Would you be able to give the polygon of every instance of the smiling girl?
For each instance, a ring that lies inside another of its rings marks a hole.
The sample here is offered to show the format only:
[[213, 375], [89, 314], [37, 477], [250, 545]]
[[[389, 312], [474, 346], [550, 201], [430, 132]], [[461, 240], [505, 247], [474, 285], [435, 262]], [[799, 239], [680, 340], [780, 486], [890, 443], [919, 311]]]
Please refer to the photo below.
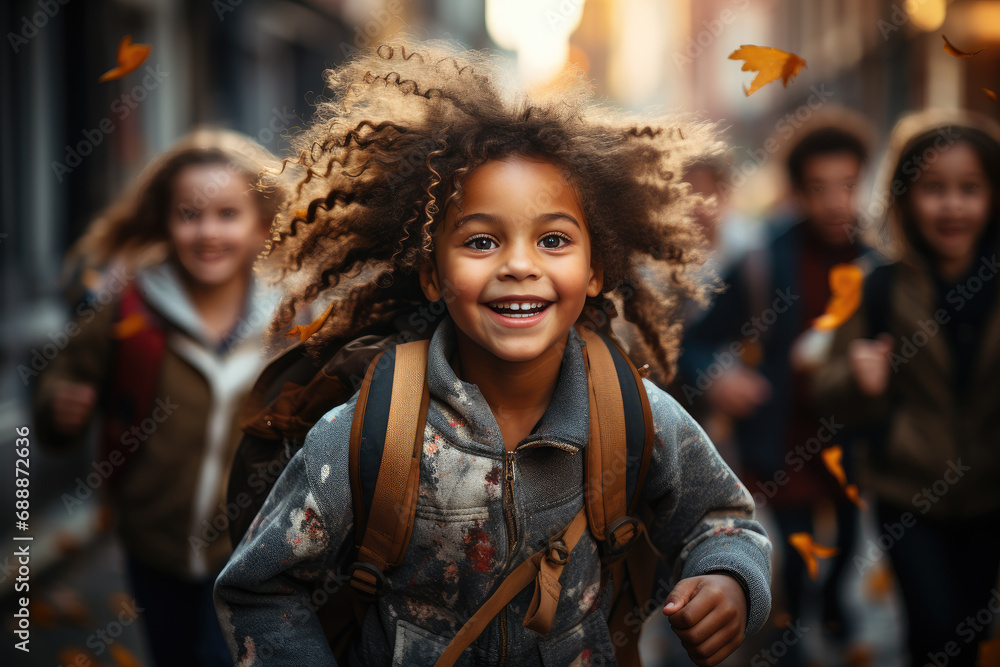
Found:
[[96, 266], [117, 266], [130, 280], [94, 288], [93, 296], [78, 309], [77, 333], [38, 381], [35, 403], [36, 423], [49, 445], [71, 447], [84, 436], [95, 413], [102, 415], [102, 446], [93, 468], [102, 472], [101, 484], [117, 511], [129, 578], [157, 665], [223, 665], [229, 663], [212, 604], [212, 582], [229, 554], [229, 542], [211, 527], [224, 504], [225, 481], [239, 435], [234, 420], [239, 403], [260, 370], [263, 327], [276, 303], [256, 287], [251, 268], [267, 237], [279, 197], [273, 183], [261, 183], [261, 173], [274, 159], [262, 148], [243, 136], [227, 131], [205, 130], [192, 133], [151, 164], [128, 193], [92, 225], [73, 252]]
[[947, 660], [949, 665], [974, 665], [979, 641], [990, 626], [974, 620], [978, 612], [989, 607], [1000, 561], [1000, 485], [1000, 291], [997, 284], [998, 231], [1000, 227], [1000, 134], [991, 121], [957, 113], [927, 112], [899, 121], [890, 142], [896, 152], [888, 188], [893, 194], [888, 223], [896, 262], [876, 269], [866, 280], [863, 301], [855, 316], [837, 332], [831, 359], [817, 378], [817, 393], [838, 417], [875, 425], [869, 446], [868, 481], [877, 498], [878, 524], [894, 534], [889, 552], [905, 602], [911, 665]]
[[[385, 572], [385, 590], [370, 606], [340, 665], [430, 665], [436, 661], [465, 622], [510, 574], [583, 510], [583, 457], [590, 435], [588, 383], [580, 323], [605, 327], [617, 304], [642, 333], [634, 356], [671, 374], [679, 333], [670, 324], [673, 304], [647, 282], [654, 275], [672, 276], [679, 292], [694, 288], [684, 269], [700, 256], [698, 237], [687, 215], [694, 201], [679, 179], [684, 158], [705, 148], [707, 128], [667, 121], [646, 125], [590, 103], [584, 82], [574, 81], [549, 103], [511, 92], [497, 63], [484, 55], [422, 44], [416, 51], [408, 45], [364, 53], [328, 75], [334, 100], [318, 108], [318, 120], [299, 141], [302, 175], [270, 257], [290, 287], [273, 330], [287, 331], [296, 310], [322, 296], [334, 305], [309, 343], [317, 348], [373, 321], [393, 319], [399, 311], [442, 301], [450, 315], [434, 330], [426, 357], [429, 394], [413, 531], [402, 564]], [[347, 452], [357, 396], [320, 418], [282, 475], [216, 585], [218, 611], [235, 663], [338, 665], [313, 610], [314, 596], [357, 558]], [[678, 635], [698, 664], [715, 665], [765, 622], [769, 609], [769, 542], [755, 517], [752, 499], [694, 421], [665, 392], [645, 380], [657, 437], [641, 499], [651, 506], [650, 539], [663, 553], [673, 586], [665, 609]], [[457, 664], [524, 665], [613, 664], [616, 658], [608, 622], [611, 594], [603, 589], [597, 540], [585, 532], [569, 556], [551, 629], [544, 634], [521, 623], [533, 598], [530, 586], [513, 597], [462, 655]]]

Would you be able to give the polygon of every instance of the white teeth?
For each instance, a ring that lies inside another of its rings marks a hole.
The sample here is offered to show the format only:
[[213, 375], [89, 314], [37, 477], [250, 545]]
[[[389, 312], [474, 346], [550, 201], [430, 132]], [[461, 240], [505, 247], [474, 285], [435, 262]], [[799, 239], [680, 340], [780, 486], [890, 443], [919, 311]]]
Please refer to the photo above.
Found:
[[[498, 312], [502, 312], [507, 317], [513, 317], [520, 318], [529, 317], [538, 313], [546, 307], [545, 302], [527, 302], [519, 303], [512, 302], [500, 304], [492, 304], [491, 307]], [[516, 312], [518, 311], [534, 311], [532, 312]]]

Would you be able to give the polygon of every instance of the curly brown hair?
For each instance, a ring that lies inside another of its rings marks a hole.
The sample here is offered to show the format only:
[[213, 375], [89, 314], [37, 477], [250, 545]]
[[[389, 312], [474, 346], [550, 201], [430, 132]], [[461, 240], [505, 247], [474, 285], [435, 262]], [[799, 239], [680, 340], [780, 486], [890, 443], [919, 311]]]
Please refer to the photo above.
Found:
[[286, 292], [271, 330], [272, 341], [286, 331], [298, 312], [321, 297], [330, 314], [308, 343], [313, 350], [392, 317], [403, 308], [428, 304], [419, 286], [418, 271], [432, 257], [435, 232], [449, 205], [461, 206], [463, 177], [484, 162], [515, 156], [543, 159], [563, 168], [580, 196], [592, 241], [592, 260], [604, 269], [604, 289], [585, 309], [592, 321], [621, 313], [638, 328], [641, 350], [631, 350], [634, 359], [652, 364], [657, 377], [670, 379], [681, 337], [673, 314], [681, 298], [705, 298], [708, 287], [687, 266], [704, 261], [704, 242], [689, 214], [695, 198], [681, 180], [684, 163], [693, 156], [722, 150], [712, 126], [683, 118], [644, 119], [594, 102], [590, 87], [578, 73], [563, 82], [556, 96], [533, 98], [510, 84], [501, 59], [487, 53], [460, 50], [447, 44], [403, 42], [363, 52], [325, 76], [332, 95], [318, 103], [314, 122], [292, 141], [295, 154], [284, 166], [299, 179], [277, 220], [264, 265]]

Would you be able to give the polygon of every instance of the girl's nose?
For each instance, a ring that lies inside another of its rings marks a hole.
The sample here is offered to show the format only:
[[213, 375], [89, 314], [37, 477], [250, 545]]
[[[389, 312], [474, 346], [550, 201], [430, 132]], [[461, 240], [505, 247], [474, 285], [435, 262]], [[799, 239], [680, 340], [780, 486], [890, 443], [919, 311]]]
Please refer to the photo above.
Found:
[[200, 218], [197, 224], [197, 237], [202, 240], [209, 239], [214, 239], [218, 236], [220, 228], [220, 223], [216, 216], [206, 213], [204, 213]]
[[541, 272], [535, 257], [534, 246], [526, 247], [527, 243], [510, 243], [500, 269], [501, 276], [505, 278], [520, 280], [540, 277]]

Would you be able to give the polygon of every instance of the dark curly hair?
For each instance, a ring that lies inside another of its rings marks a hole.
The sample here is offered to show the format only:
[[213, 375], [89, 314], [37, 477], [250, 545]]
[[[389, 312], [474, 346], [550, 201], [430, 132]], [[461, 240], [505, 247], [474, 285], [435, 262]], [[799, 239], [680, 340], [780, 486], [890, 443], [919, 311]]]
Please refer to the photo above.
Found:
[[590, 87], [579, 75], [571, 76], [545, 98], [533, 98], [510, 84], [501, 60], [483, 52], [463, 51], [443, 43], [404, 42], [363, 52], [325, 76], [332, 95], [318, 104], [313, 124], [292, 140], [296, 157], [286, 160], [285, 171], [298, 177], [290, 198], [277, 217], [276, 232], [263, 265], [286, 292], [271, 330], [271, 340], [285, 333], [304, 306], [320, 299], [330, 314], [308, 344], [315, 352], [326, 343], [387, 320], [404, 308], [428, 303], [419, 286], [418, 270], [433, 254], [435, 231], [449, 205], [461, 205], [463, 177], [484, 162], [514, 156], [541, 158], [562, 168], [579, 193], [592, 239], [592, 257], [604, 270], [603, 294], [589, 300], [585, 312], [593, 320], [621, 313], [638, 328], [640, 350], [630, 350], [638, 363], [650, 362], [659, 378], [670, 378], [679, 347], [680, 330], [672, 315], [682, 297], [704, 299], [708, 287], [685, 268], [703, 260], [704, 241], [688, 215], [695, 198], [681, 179], [684, 164], [693, 156], [721, 150], [711, 126], [684, 119], [647, 120], [594, 103]]

